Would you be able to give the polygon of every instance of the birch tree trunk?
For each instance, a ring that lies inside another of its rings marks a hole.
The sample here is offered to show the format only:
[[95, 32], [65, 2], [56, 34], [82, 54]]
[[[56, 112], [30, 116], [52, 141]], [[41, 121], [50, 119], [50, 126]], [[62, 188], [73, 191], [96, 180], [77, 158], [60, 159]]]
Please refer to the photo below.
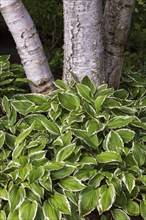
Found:
[[37, 32], [33, 22], [31, 18], [25, 8], [21, 0], [0, 0], [0, 10], [9, 29], [12, 35], [17, 46], [17, 49], [21, 59], [22, 64], [24, 68], [27, 78], [31, 81], [30, 85], [32, 92], [43, 93], [47, 93], [53, 89], [53, 77], [48, 65], [48, 63], [43, 51], [43, 48], [41, 43]]
[[98, 86], [104, 82], [103, 67], [104, 61], [103, 63], [104, 50], [103, 46], [102, 29], [102, 24], [101, 26], [102, 18], [102, 4], [101, 0], [63, 0], [64, 12], [64, 66], [63, 79], [69, 84], [71, 83], [72, 79], [71, 73], [75, 74], [80, 82], [84, 76], [88, 75], [94, 83]]
[[119, 86], [120, 78], [122, 70], [123, 60], [123, 54], [131, 22], [132, 14], [134, 8], [135, 0], [106, 0], [104, 10], [102, 10], [102, 0], [63, 0], [64, 12], [64, 66], [63, 77], [66, 82], [69, 83], [71, 82], [71, 76], [70, 72], [74, 73], [80, 81], [86, 75], [88, 75], [94, 83], [98, 86], [104, 82], [108, 83], [110, 87], [118, 88]]
[[105, 59], [104, 70], [106, 82], [108, 83], [110, 87], [118, 88], [119, 86], [123, 63], [123, 54], [127, 39], [131, 23], [132, 15], [133, 9], [134, 11], [135, 0], [107, 0], [106, 3], [103, 18], [104, 39], [105, 55]]

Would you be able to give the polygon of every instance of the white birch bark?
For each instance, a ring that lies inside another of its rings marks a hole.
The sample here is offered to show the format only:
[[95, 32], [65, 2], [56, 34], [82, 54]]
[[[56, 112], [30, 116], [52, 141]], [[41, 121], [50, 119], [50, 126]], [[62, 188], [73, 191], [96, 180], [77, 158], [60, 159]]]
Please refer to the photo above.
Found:
[[9, 29], [12, 35], [17, 46], [17, 49], [21, 59], [22, 64], [24, 68], [27, 78], [33, 82], [30, 85], [32, 92], [45, 93], [47, 93], [53, 89], [53, 77], [48, 65], [48, 63], [43, 51], [43, 48], [38, 35], [36, 29], [32, 20], [25, 8], [21, 0], [0, 0], [0, 10]]
[[96, 85], [97, 87], [104, 82], [103, 69], [103, 54], [104, 52], [102, 38], [102, 27], [101, 23], [102, 19], [102, 0], [63, 0], [64, 12], [64, 63], [63, 78], [69, 85], [72, 80], [71, 72], [75, 75], [80, 82], [84, 76], [88, 75], [91, 79]]
[[129, 31], [131, 23], [132, 13], [134, 9], [135, 1], [136, 0], [107, 0], [106, 2], [103, 19], [104, 36], [103, 41], [104, 41], [105, 53], [105, 63], [104, 65], [105, 69], [104, 69], [106, 81], [108, 83], [110, 87], [118, 88], [119, 86], [123, 63], [123, 54]]

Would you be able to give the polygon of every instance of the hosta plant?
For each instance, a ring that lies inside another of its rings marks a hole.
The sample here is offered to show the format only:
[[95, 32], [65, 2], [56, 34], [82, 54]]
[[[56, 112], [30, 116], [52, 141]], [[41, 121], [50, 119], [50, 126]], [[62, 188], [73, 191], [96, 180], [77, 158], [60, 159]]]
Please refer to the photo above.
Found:
[[107, 220], [130, 220], [137, 216], [141, 219], [146, 219], [146, 126], [145, 119], [146, 115], [145, 106], [145, 92], [139, 96], [139, 100], [134, 100], [124, 88], [116, 91], [103, 84], [97, 89], [86, 76], [81, 83], [76, 83], [69, 87], [61, 80], [57, 80], [55, 84], [58, 89], [49, 95], [31, 94], [24, 94], [16, 95], [11, 98], [3, 97], [2, 102], [2, 106], [3, 114], [0, 119], [0, 219], [15, 220], [27, 219], [36, 220], [57, 220], [61, 219], [72, 220], [96, 219]]

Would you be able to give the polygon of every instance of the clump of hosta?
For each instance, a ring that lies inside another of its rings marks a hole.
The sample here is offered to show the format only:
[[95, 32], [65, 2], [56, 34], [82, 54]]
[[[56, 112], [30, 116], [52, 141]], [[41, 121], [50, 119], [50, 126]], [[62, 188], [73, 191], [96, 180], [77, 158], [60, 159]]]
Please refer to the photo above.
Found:
[[5, 96], [2, 100], [2, 106], [4, 114], [0, 119], [0, 152], [1, 156], [0, 177], [0, 219], [6, 219], [10, 220], [19, 219], [43, 220], [50, 219], [52, 220], [63, 219], [71, 220], [90, 219], [95, 215], [96, 219], [130, 220], [132, 216], [140, 216], [141, 220], [146, 218], [146, 147], [145, 143], [146, 139], [146, 125], [144, 121], [146, 114], [144, 103], [144, 96], [137, 101], [128, 98], [130, 93], [123, 89], [116, 91], [103, 84], [97, 89], [86, 76], [81, 83], [75, 83], [72, 87], [68, 87], [63, 81], [59, 80], [54, 83], [58, 89], [48, 96], [36, 94], [17, 95], [10, 99]]

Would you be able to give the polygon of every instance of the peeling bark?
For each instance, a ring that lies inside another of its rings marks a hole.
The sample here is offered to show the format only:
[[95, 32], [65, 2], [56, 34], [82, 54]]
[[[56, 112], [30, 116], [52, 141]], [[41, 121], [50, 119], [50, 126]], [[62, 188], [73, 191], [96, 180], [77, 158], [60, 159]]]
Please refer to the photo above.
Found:
[[33, 82], [30, 85], [32, 92], [45, 93], [47, 93], [54, 89], [53, 82], [53, 77], [48, 65], [48, 63], [43, 51], [43, 48], [41, 43], [37, 32], [33, 22], [31, 18], [25, 8], [23, 4], [20, 0], [1, 0], [0, 3], [0, 10], [9, 29], [12, 35], [17, 46], [17, 49], [21, 59], [22, 64], [24, 68], [27, 78]]
[[102, 0], [70, 0], [72, 1], [67, 0], [63, 0], [64, 10], [64, 69], [63, 78], [69, 85], [73, 79], [71, 74], [72, 72], [80, 82], [84, 76], [88, 75], [91, 79], [96, 85], [97, 87], [104, 82], [103, 67], [103, 58], [104, 52], [102, 38]]
[[136, 0], [107, 0], [106, 3], [103, 18], [104, 38], [103, 38], [105, 50], [105, 65], [104, 63], [105, 70], [104, 68], [106, 82], [108, 83], [110, 87], [118, 88], [119, 86], [122, 69], [123, 63], [123, 54], [129, 31], [131, 23], [132, 13], [134, 9], [135, 1]]

